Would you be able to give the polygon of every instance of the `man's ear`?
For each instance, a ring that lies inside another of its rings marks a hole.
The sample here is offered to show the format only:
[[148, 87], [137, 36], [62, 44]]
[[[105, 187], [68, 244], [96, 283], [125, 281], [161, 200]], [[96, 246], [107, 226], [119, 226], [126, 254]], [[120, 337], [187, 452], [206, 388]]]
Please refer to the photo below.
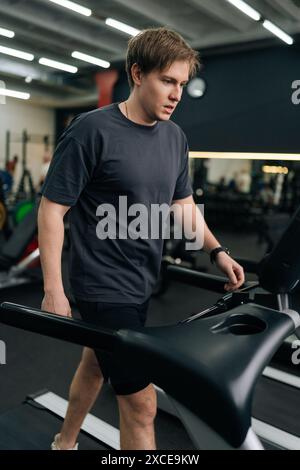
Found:
[[134, 63], [131, 68], [131, 73], [132, 79], [135, 85], [139, 86], [141, 84], [142, 74], [140, 67], [137, 63]]

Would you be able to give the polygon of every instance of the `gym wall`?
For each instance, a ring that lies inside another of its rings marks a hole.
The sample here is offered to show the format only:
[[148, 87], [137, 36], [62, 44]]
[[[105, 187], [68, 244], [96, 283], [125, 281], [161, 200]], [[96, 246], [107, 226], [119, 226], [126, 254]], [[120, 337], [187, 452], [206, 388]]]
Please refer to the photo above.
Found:
[[[181, 104], [176, 110], [172, 119], [182, 127], [188, 138], [190, 149], [196, 151], [273, 152], [300, 153], [299, 130], [300, 107], [293, 104], [291, 98], [293, 91], [291, 87], [293, 80], [300, 80], [299, 57], [299, 44], [291, 48], [282, 46], [210, 56], [206, 53], [202, 59], [204, 66], [200, 74], [207, 82], [207, 91], [201, 99], [191, 99], [184, 90]], [[128, 93], [127, 76], [123, 74], [115, 88], [114, 101], [120, 101], [126, 98]]]
[[[5, 162], [5, 151], [6, 131], [10, 130], [12, 134], [21, 134], [25, 128], [28, 134], [32, 133], [44, 135], [54, 135], [55, 131], [55, 113], [53, 109], [35, 106], [20, 100], [6, 98], [6, 104], [0, 104], [0, 165], [3, 169]], [[27, 163], [33, 177], [34, 183], [37, 184], [39, 180], [44, 150], [43, 144], [32, 144], [28, 143], [27, 150]], [[12, 158], [15, 153], [19, 156], [19, 163], [17, 169], [15, 180], [18, 182], [20, 178], [21, 168], [22, 143], [17, 144], [12, 142], [10, 146], [10, 157]]]

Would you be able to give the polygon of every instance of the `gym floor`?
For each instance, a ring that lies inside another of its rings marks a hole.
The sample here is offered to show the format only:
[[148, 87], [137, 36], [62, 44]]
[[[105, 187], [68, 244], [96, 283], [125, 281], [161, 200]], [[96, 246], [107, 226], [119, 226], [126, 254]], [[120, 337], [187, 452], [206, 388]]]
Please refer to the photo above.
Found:
[[[58, 340], [9, 327], [4, 325], [0, 325], [0, 339], [5, 341], [7, 350], [6, 365], [0, 366], [1, 382], [2, 386], [0, 390], [0, 414], [12, 409], [22, 403], [27, 395], [44, 389], [48, 389], [62, 397], [67, 399], [69, 386], [74, 372], [79, 361], [81, 352], [81, 347]], [[147, 326], [153, 326], [176, 323], [187, 316], [198, 312], [214, 303], [221, 295], [177, 283], [173, 283], [164, 295], [151, 300]], [[158, 448], [163, 449], [193, 449], [193, 445], [179, 421], [159, 410], [156, 422], [156, 428]], [[227, 246], [231, 247], [233, 256], [246, 257], [253, 260], [260, 260], [266, 248], [257, 244], [255, 236], [250, 234], [219, 233], [215, 231], [219, 239]], [[42, 290], [40, 285], [30, 288], [26, 286], [20, 287], [16, 290], [3, 290], [0, 294], [0, 301], [10, 301], [40, 308], [42, 296]], [[109, 386], [105, 386], [91, 413], [115, 426], [118, 426], [118, 418], [115, 400]], [[209, 272], [216, 273], [215, 268], [211, 267], [207, 255], [201, 254], [200, 264], [207, 268]], [[264, 397], [258, 387], [259, 392], [255, 398], [255, 403], [268, 415], [263, 402]], [[300, 416], [294, 417], [295, 423], [294, 430], [296, 434], [300, 436]], [[300, 408], [299, 398], [295, 396], [295, 414]], [[282, 409], [278, 411], [283, 413], [286, 400], [282, 399]]]

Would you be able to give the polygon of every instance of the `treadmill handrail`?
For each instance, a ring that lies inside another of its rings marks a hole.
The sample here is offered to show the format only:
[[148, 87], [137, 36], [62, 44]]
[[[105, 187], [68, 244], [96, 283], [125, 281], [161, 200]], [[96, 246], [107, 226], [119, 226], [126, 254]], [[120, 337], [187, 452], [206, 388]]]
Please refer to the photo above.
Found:
[[224, 293], [224, 286], [228, 281], [228, 279], [224, 277], [205, 273], [191, 269], [179, 266], [171, 265], [167, 265], [167, 274], [168, 278], [177, 281], [186, 283], [205, 289], [210, 290], [215, 292]]
[[[180, 327], [176, 326], [141, 328], [131, 330], [121, 329], [115, 331], [88, 324], [82, 321], [6, 302], [0, 305], [0, 322], [48, 336], [107, 351], [115, 351], [127, 360], [136, 360], [145, 370], [151, 381], [164, 389], [203, 420], [232, 445], [236, 448], [242, 444], [250, 426], [253, 389], [259, 375], [283, 340], [294, 330], [295, 326], [290, 317], [271, 309], [253, 304], [243, 305], [223, 314], [217, 320], [213, 317], [191, 324], [186, 324]], [[224, 335], [224, 329], [240, 322], [240, 315], [245, 315], [246, 325], [256, 324], [266, 326], [256, 334], [236, 336], [229, 331]], [[213, 412], [207, 407], [208, 402], [212, 404]], [[222, 336], [223, 348], [218, 347]], [[178, 382], [178, 373], [182, 380]]]
[[[26, 307], [18, 304], [7, 302], [0, 304], [0, 322], [12, 326], [51, 337], [105, 351], [112, 352], [115, 348], [117, 340], [117, 336], [116, 331], [101, 327], [97, 325], [87, 323], [81, 320], [68, 317], [49, 312], [44, 311], [34, 308]], [[84, 340], [81, 333], [84, 332]]]

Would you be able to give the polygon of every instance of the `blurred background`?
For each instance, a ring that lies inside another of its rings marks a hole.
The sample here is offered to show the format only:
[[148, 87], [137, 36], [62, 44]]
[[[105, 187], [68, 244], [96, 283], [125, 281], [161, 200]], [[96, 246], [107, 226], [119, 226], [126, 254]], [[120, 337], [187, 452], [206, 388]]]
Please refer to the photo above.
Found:
[[[125, 53], [128, 39], [144, 28], [166, 25], [180, 33], [195, 48], [199, 51], [202, 65], [198, 75], [184, 91], [182, 101], [172, 118], [186, 132], [191, 152], [191, 174], [197, 199], [207, 204], [208, 215], [212, 223], [221, 223], [219, 212], [225, 216], [227, 199], [240, 213], [243, 205], [255, 213], [259, 207], [268, 212], [272, 211], [291, 213], [296, 208], [299, 190], [299, 151], [298, 124], [300, 93], [298, 70], [300, 19], [300, 2], [296, 0], [251, 0], [247, 3], [223, 0], [177, 0], [160, 2], [147, 0], [84, 1], [77, 3], [55, 0], [2, 0], [0, 5], [0, 161], [4, 191], [4, 202], [11, 212], [17, 202], [30, 199], [43, 181], [58, 138], [73, 117], [82, 112], [125, 99], [129, 92], [124, 66]], [[220, 152], [231, 152], [230, 160]]]

